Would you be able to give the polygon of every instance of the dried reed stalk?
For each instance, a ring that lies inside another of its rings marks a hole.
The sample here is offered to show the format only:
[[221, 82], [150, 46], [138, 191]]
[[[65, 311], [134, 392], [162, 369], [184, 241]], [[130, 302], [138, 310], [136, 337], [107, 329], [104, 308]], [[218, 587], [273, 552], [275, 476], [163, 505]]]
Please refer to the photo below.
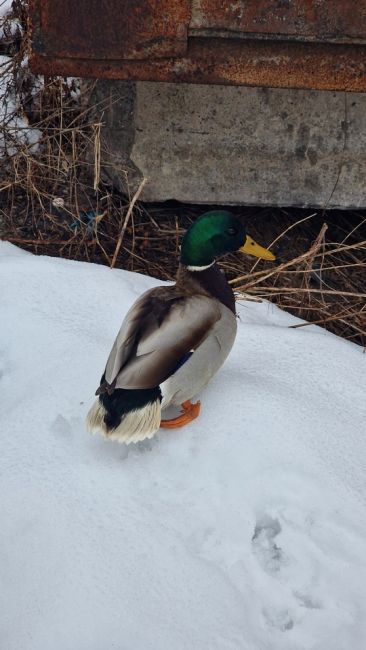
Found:
[[117, 242], [111, 264], [111, 268], [115, 267], [116, 260], [122, 244], [123, 238], [131, 216], [134, 206], [140, 195], [148, 179], [144, 178], [141, 182], [129, 205], [127, 213], [119, 236]]

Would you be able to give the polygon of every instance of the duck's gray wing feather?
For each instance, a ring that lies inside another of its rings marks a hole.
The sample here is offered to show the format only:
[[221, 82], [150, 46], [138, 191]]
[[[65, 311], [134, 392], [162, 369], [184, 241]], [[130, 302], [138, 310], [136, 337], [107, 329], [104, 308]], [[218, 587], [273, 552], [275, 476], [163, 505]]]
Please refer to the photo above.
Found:
[[132, 307], [126, 316], [114, 344], [108, 359], [105, 372], [105, 380], [98, 392], [117, 388], [138, 389], [152, 388], [162, 383], [177, 366], [186, 353], [197, 348], [210, 332], [212, 327], [221, 316], [219, 304], [216, 300], [203, 295], [186, 295], [174, 287], [160, 287], [145, 293]]

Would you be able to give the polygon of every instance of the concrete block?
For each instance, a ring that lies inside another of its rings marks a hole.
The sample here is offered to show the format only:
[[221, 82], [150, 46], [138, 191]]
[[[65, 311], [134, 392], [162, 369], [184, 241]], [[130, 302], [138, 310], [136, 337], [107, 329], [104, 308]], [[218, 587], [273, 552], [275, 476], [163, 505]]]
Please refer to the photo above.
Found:
[[366, 175], [366, 94], [338, 92], [139, 82], [134, 84], [124, 82], [102, 81], [102, 96], [109, 93], [111, 108], [104, 111], [103, 141], [108, 145], [110, 159], [104, 162], [115, 182], [124, 190], [134, 191], [142, 177], [148, 178], [142, 198], [149, 202], [171, 199], [195, 203], [356, 208], [366, 206], [364, 183]]

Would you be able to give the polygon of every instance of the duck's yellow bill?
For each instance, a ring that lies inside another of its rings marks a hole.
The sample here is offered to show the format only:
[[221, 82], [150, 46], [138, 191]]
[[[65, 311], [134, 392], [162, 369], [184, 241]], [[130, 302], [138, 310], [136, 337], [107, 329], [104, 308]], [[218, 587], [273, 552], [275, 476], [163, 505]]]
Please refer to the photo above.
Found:
[[251, 237], [247, 235], [245, 243], [239, 250], [240, 252], [254, 256], [263, 259], [273, 261], [276, 259], [272, 252], [256, 243]]

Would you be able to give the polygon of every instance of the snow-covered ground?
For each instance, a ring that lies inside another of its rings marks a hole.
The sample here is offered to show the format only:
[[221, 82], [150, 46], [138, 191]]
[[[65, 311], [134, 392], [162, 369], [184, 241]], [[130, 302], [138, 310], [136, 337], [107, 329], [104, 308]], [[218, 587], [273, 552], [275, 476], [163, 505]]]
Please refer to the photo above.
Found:
[[12, 1], [14, 0], [0, 0], [0, 20], [4, 18], [4, 16], [11, 11], [12, 5]]
[[[21, 111], [19, 99], [14, 90], [14, 83], [13, 62], [11, 56], [0, 55], [0, 158], [6, 155], [13, 155], [18, 151], [19, 147], [26, 145], [34, 152], [38, 150], [38, 142], [41, 136], [41, 132], [37, 129], [30, 127], [27, 118]], [[0, 0], [0, 41], [6, 37], [4, 30], [4, 22], [7, 21], [7, 27], [11, 34], [20, 33], [21, 29], [19, 22], [15, 19], [8, 19], [8, 15], [12, 9], [12, 0]]]
[[95, 265], [34, 256], [3, 242], [0, 246], [1, 493], [0, 644], [4, 650], [363, 650], [366, 646], [366, 516], [365, 355], [360, 348], [314, 326], [296, 329], [287, 327], [300, 321], [266, 303], [244, 302], [239, 308], [240, 319], [236, 344], [225, 366], [203, 393], [201, 418], [181, 430], [162, 431], [149, 443], [126, 447], [85, 433], [84, 420], [109, 351], [125, 311], [142, 291], [159, 283], [148, 277]]
[[[40, 138], [42, 134], [40, 130], [30, 125], [27, 117], [22, 110], [20, 98], [16, 90], [16, 80], [14, 74], [14, 63], [11, 56], [0, 55], [0, 159], [5, 156], [12, 156], [22, 147], [29, 147], [30, 151], [34, 153], [38, 151]], [[8, 14], [12, 12], [12, 0], [0, 0], [0, 41], [7, 41], [7, 35], [21, 34], [22, 30], [20, 23], [16, 18], [10, 18]], [[40, 88], [39, 78], [35, 76], [33, 77], [34, 95]], [[26, 57], [21, 65], [28, 66], [28, 61]], [[7, 32], [4, 27], [6, 22]]]
[[19, 100], [14, 90], [13, 61], [11, 57], [0, 55], [0, 123], [1, 127], [0, 134], [0, 158], [5, 155], [12, 156], [23, 146], [29, 147], [30, 151], [36, 153], [39, 147], [39, 142], [42, 134], [40, 130], [30, 126], [26, 115], [22, 113]]

